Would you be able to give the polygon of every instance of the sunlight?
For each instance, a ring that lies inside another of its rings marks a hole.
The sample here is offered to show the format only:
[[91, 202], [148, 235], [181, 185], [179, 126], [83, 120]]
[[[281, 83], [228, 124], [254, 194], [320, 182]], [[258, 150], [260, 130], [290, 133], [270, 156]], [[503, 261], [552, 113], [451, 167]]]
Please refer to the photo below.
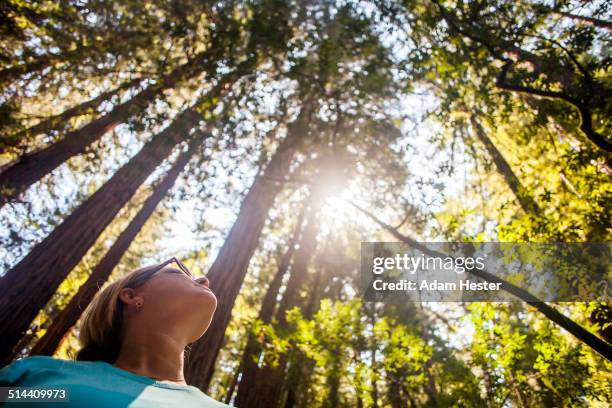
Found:
[[354, 209], [349, 202], [350, 198], [350, 194], [345, 190], [341, 195], [334, 195], [330, 197], [326, 198], [322, 210], [322, 215], [325, 217], [335, 217], [339, 214], [346, 214]]
[[359, 219], [359, 213], [350, 203], [358, 197], [362, 195], [356, 185], [352, 182], [350, 186], [325, 197], [323, 205], [321, 209], [321, 218], [323, 221], [322, 229], [334, 228], [340, 228], [345, 227]]

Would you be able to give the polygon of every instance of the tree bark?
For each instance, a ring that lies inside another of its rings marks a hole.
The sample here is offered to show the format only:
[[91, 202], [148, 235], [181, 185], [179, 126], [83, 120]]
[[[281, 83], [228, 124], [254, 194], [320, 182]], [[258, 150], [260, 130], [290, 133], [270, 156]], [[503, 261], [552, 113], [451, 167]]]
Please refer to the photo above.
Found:
[[286, 318], [286, 312], [293, 307], [304, 303], [305, 299], [301, 298], [299, 292], [308, 278], [308, 267], [313, 256], [317, 245], [317, 237], [319, 230], [319, 212], [321, 204], [316, 195], [310, 208], [307, 217], [307, 224], [305, 227], [298, 251], [296, 253], [295, 258], [284, 293], [276, 313], [276, 317], [280, 327], [286, 327], [287, 323]]
[[287, 249], [282, 258], [277, 271], [264, 297], [258, 319], [259, 318], [265, 324], [269, 324], [272, 320], [276, 307], [276, 300], [284, 277], [289, 268], [295, 252], [295, 248], [304, 226], [304, 222], [305, 208], [303, 207], [300, 211]]
[[341, 406], [340, 401], [340, 379], [341, 363], [340, 358], [338, 355], [338, 350], [334, 349], [332, 353], [332, 360], [330, 373], [328, 376], [326, 383], [328, 387], [329, 391], [327, 398], [322, 407], [331, 408], [335, 408]]
[[30, 127], [13, 135], [4, 136], [0, 146], [0, 153], [6, 151], [6, 147], [13, 147], [18, 145], [24, 139], [30, 139], [38, 135], [57, 129], [68, 121], [76, 116], [83, 115], [94, 109], [104, 102], [110, 99], [122, 91], [130, 89], [138, 85], [143, 79], [137, 78], [130, 81], [126, 82], [111, 90], [103, 93], [96, 97], [66, 110], [60, 114], [49, 117]]
[[[294, 254], [303, 225], [305, 206], [302, 207], [286, 251], [280, 261], [277, 271], [266, 292], [257, 318], [265, 324], [269, 324], [273, 318], [276, 305], [276, 300], [284, 277], [289, 267]], [[238, 392], [236, 398], [236, 405], [241, 407], [249, 403], [248, 401], [256, 390], [260, 372], [257, 365], [253, 357], [258, 357], [261, 353], [261, 348], [251, 332], [241, 359], [240, 365], [242, 376], [238, 388]]]
[[172, 124], [152, 138], [129, 162], [120, 169], [98, 190], [67, 218], [46, 238], [32, 249], [30, 253], [0, 279], [0, 293], [4, 294], [0, 300], [0, 324], [3, 329], [3, 334], [0, 338], [0, 364], [5, 365], [12, 354], [12, 350], [40, 309], [44, 307], [58, 287], [85, 254], [123, 206], [158, 165], [170, 154], [173, 149], [189, 132], [200, 119], [200, 115], [192, 108], [180, 113]]
[[557, 10], [551, 8], [548, 10], [552, 13], [571, 19], [585, 22], [600, 28], [604, 28], [608, 30], [612, 30], [612, 23], [611, 21], [585, 16], [575, 14], [568, 12]]
[[269, 211], [273, 204], [276, 196], [282, 189], [282, 183], [274, 180], [283, 180], [288, 172], [299, 141], [306, 138], [307, 129], [304, 123], [310, 114], [308, 107], [305, 104], [297, 120], [289, 126], [286, 138], [282, 141], [263, 173], [257, 176], [243, 202], [236, 220], [230, 231], [226, 240], [207, 275], [218, 300], [218, 305], [213, 322], [203, 337], [193, 344], [185, 363], [185, 374], [188, 383], [206, 392], [214, 371], [215, 361], [223, 342], [226, 329], [231, 317], [231, 311], [246, 273], [251, 258], [256, 248]]
[[387, 389], [387, 397], [390, 403], [391, 408], [403, 408], [407, 405], [402, 401], [401, 394], [401, 389], [399, 385], [399, 381], [398, 377], [401, 378], [401, 376], [396, 377], [396, 373], [386, 373], [387, 378], [387, 382], [389, 382], [389, 385]]
[[[521, 300], [532, 306], [553, 322], [570, 333], [578, 339], [608, 360], [612, 362], [612, 345], [600, 338], [555, 309], [525, 290], [484, 270], [476, 269], [472, 269], [468, 273], [493, 283], [501, 283], [501, 289], [515, 296]], [[380, 220], [373, 214], [362, 208], [354, 203], [350, 203], [356, 208], [365, 215], [379, 225], [397, 239], [426, 254], [435, 257], [445, 257], [446, 255], [437, 251], [432, 250], [412, 238], [402, 234], [396, 229]]]
[[93, 270], [90, 276], [69, 303], [53, 321], [43, 337], [37, 342], [30, 352], [30, 355], [53, 355], [61, 344], [65, 336], [77, 322], [85, 308], [108, 278], [141, 229], [174, 184], [179, 175], [196, 151], [199, 143], [205, 138], [202, 132], [198, 132], [198, 136], [193, 138], [188, 149], [179, 156], [172, 167], [161, 181], [155, 187], [151, 195], [147, 198], [142, 207], [118, 237], [113, 245]]
[[509, 164], [488, 136], [479, 122], [474, 115], [470, 115], [470, 123], [476, 135], [480, 141], [485, 147], [499, 172], [504, 178], [506, 182], [514, 194], [525, 213], [537, 216], [541, 214], [541, 210], [523, 186], [519, 179], [514, 172]]
[[206, 51], [163, 77], [156, 83], [143, 90], [129, 100], [116, 106], [108, 113], [96, 119], [79, 129], [68, 133], [59, 141], [43, 149], [22, 156], [17, 162], [0, 173], [0, 207], [16, 197], [34, 183], [38, 181], [70, 158], [81, 153], [90, 145], [101, 138], [104, 134], [126, 120], [133, 115], [145, 109], [153, 99], [162, 94], [164, 90], [174, 87], [177, 83], [198, 72], [205, 70], [204, 65], [208, 62], [211, 52]]
[[322, 289], [321, 287], [323, 275], [325, 272], [323, 265], [319, 265], [315, 274], [313, 282], [311, 286], [309, 297], [306, 303], [304, 311], [304, 317], [311, 320], [318, 309], [322, 296], [321, 297]]
[[[285, 291], [276, 312], [277, 328], [283, 329], [287, 327], [286, 313], [290, 308], [305, 304], [305, 299], [301, 298], [299, 292], [308, 277], [308, 267], [316, 248], [319, 225], [318, 215], [321, 203], [316, 193], [312, 195], [306, 217], [307, 222], [301, 237], [298, 250], [296, 252]], [[282, 402], [284, 381], [283, 376], [286, 366], [290, 362], [288, 354], [280, 357], [279, 365], [275, 367], [265, 364], [260, 368], [256, 368], [256, 373], [252, 381], [253, 385], [238, 393], [237, 405], [242, 408], [267, 406], [271, 407], [280, 406]], [[289, 387], [288, 391], [290, 394], [297, 381], [296, 377], [300, 367], [291, 366], [286, 381]]]

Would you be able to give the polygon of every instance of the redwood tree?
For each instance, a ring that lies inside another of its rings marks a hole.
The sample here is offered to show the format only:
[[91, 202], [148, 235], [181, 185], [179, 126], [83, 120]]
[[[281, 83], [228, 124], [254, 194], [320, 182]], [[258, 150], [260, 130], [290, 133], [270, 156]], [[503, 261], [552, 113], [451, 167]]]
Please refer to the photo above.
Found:
[[21, 145], [34, 137], [57, 129], [68, 124], [71, 119], [80, 115], [86, 114], [97, 108], [102, 103], [110, 100], [115, 96], [137, 86], [144, 78], [136, 78], [129, 81], [125, 82], [110, 90], [102, 93], [96, 97], [72, 107], [59, 114], [47, 118], [34, 125], [15, 134], [1, 136], [0, 145], [0, 152], [4, 152], [7, 148]]
[[[258, 314], [257, 319], [264, 324], [269, 324], [272, 320], [276, 308], [277, 298], [283, 279], [289, 268], [303, 227], [304, 207], [302, 207], [286, 250], [281, 258], [276, 272], [267, 289], [262, 301], [261, 307]], [[246, 389], [254, 386], [253, 381], [255, 377], [257, 368], [257, 364], [254, 359], [259, 356], [261, 349], [252, 333], [249, 332], [247, 343], [242, 354], [237, 373], [241, 374], [240, 386]], [[225, 401], [229, 402], [233, 396], [234, 390], [237, 384], [237, 376], [235, 376], [229, 389]]]
[[[288, 281], [281, 301], [276, 311], [276, 316], [279, 328], [286, 328], [287, 324], [286, 313], [292, 306], [299, 306], [304, 303], [300, 297], [299, 292], [308, 277], [307, 270], [316, 247], [319, 227], [319, 211], [321, 203], [318, 197], [315, 193], [312, 197], [306, 218], [307, 222], [301, 237], [299, 247], [295, 254]], [[255, 366], [249, 371], [243, 371], [236, 399], [237, 406], [244, 407], [276, 406], [281, 398], [281, 391], [283, 383], [282, 375], [287, 358], [283, 356], [279, 365], [275, 367], [265, 364], [259, 368]]]
[[491, 140], [486, 133], [481, 124], [474, 115], [470, 115], [470, 122], [474, 132], [479, 140], [485, 147], [500, 174], [503, 176], [506, 182], [515, 195], [522, 209], [528, 214], [538, 215], [541, 211], [537, 204], [523, 186], [521, 182], [514, 172], [509, 164], [504, 157]]
[[101, 138], [104, 134], [126, 120], [133, 115], [143, 110], [157, 97], [165, 90], [174, 87], [177, 83], [190, 77], [203, 70], [211, 71], [217, 59], [212, 56], [219, 50], [209, 49], [176, 69], [125, 102], [117, 105], [109, 112], [96, 119], [79, 129], [68, 133], [59, 141], [45, 148], [26, 154], [0, 174], [0, 207], [23, 192], [30, 186], [52, 171], [71, 157], [80, 154], [90, 145]]
[[301, 139], [306, 138], [308, 120], [311, 110], [310, 105], [304, 104], [297, 120], [288, 126], [286, 137], [282, 141], [263, 172], [257, 175], [242, 204], [237, 218], [207, 275], [218, 300], [218, 306], [212, 324], [202, 338], [195, 342], [186, 358], [185, 373], [187, 382], [203, 390], [207, 389], [213, 374], [215, 361], [223, 342], [226, 329], [231, 317], [231, 311], [245, 276], [251, 258], [256, 248], [269, 211], [282, 188], [284, 179], [289, 170], [295, 152]]

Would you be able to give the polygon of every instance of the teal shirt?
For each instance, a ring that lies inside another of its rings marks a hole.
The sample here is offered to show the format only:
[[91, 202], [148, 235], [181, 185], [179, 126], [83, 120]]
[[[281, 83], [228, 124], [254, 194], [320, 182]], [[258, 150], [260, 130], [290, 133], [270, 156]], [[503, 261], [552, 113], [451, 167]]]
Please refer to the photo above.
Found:
[[33, 356], [16, 361], [0, 370], [0, 387], [33, 387], [44, 389], [59, 387], [69, 390], [69, 402], [16, 402], [3, 405], [20, 408], [31, 407], [43, 408], [48, 406], [65, 407], [127, 407], [134, 408], [165, 407], [190, 408], [188, 407], [220, 408], [229, 406], [211, 398], [195, 387], [156, 381], [148, 377], [135, 374], [124, 370], [105, 362], [71, 361], [42, 356]]

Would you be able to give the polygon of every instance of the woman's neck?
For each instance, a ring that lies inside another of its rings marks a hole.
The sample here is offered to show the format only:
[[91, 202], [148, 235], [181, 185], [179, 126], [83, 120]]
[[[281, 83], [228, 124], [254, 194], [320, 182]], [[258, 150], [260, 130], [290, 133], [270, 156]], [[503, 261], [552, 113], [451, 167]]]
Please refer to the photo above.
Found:
[[184, 379], [183, 366], [184, 349], [186, 345], [176, 341], [176, 339], [164, 333], [146, 333], [146, 335], [125, 333], [124, 339], [119, 356], [113, 365], [124, 370], [137, 374], [163, 381], [169, 381], [180, 384], [187, 385]]

